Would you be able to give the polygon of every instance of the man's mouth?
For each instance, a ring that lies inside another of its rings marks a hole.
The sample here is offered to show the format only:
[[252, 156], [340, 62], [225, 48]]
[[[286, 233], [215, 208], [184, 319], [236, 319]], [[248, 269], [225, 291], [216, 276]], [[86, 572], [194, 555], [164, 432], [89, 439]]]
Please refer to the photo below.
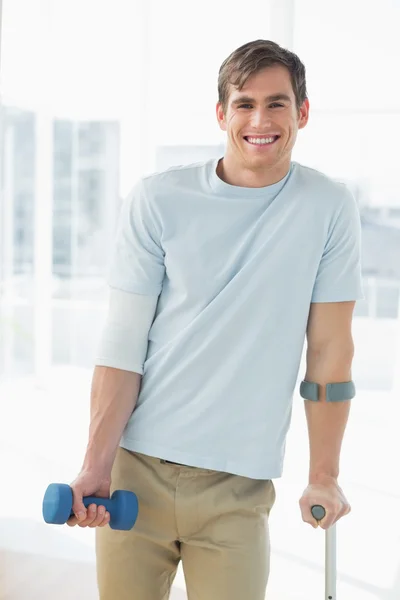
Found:
[[274, 136], [264, 137], [257, 137], [245, 136], [244, 138], [246, 142], [252, 145], [259, 146], [270, 146], [274, 144], [280, 137], [279, 135], [272, 135]]

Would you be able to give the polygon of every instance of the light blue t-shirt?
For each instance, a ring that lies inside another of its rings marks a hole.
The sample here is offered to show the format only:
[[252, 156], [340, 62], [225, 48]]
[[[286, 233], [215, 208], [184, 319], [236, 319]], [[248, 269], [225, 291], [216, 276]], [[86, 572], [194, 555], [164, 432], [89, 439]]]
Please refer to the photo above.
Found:
[[293, 395], [299, 371], [311, 302], [351, 301], [363, 298], [360, 258], [361, 232], [357, 203], [348, 188], [318, 171], [292, 161], [286, 177], [277, 183], [263, 188], [232, 187], [215, 174], [219, 158], [204, 162], [172, 168], [141, 179], [123, 205], [108, 280], [111, 287], [138, 294], [159, 296], [155, 317], [151, 328], [141, 387], [136, 407], [123, 434], [120, 445], [130, 450], [184, 464], [260, 479], [278, 478], [282, 475], [286, 438], [291, 419]]

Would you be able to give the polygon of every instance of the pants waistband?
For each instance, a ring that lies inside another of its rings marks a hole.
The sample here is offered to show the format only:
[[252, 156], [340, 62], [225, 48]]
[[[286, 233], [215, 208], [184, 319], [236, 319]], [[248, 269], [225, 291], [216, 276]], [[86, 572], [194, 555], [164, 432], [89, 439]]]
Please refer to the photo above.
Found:
[[168, 464], [176, 465], [181, 466], [190, 466], [185, 464], [179, 463], [178, 463], [171, 461], [163, 459], [160, 459], [160, 462], [163, 464], [167, 463]]

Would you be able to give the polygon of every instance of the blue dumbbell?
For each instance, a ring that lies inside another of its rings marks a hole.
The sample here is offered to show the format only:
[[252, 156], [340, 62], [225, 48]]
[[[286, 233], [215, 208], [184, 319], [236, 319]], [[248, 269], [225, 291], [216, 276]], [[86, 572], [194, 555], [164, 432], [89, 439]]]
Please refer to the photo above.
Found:
[[[103, 505], [110, 514], [109, 526], [113, 529], [120, 530], [128, 530], [132, 529], [136, 521], [138, 513], [138, 500], [136, 495], [132, 491], [119, 490], [115, 490], [110, 499], [91, 496], [87, 496], [82, 499], [86, 509], [90, 504]], [[72, 512], [73, 500], [73, 495], [72, 488], [67, 484], [53, 483], [48, 486], [44, 496], [42, 509], [44, 521], [50, 524], [65, 524], [70, 517], [75, 513]]]

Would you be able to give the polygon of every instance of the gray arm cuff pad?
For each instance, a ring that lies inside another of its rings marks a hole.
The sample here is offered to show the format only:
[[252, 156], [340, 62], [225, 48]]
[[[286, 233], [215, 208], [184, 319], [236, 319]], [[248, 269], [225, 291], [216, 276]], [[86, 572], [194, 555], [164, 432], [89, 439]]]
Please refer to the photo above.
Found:
[[[329, 402], [338, 402], [351, 400], [356, 394], [355, 385], [353, 381], [348, 381], [350, 382], [330, 383], [326, 384], [326, 400]], [[318, 384], [316, 383], [303, 380], [300, 385], [300, 395], [305, 399], [317, 402], [319, 399], [318, 388]]]
[[141, 295], [121, 291], [112, 288], [110, 292], [108, 314], [99, 345], [95, 361], [95, 366], [106, 366], [143, 374], [143, 369], [148, 347], [148, 334], [154, 319], [158, 300], [158, 296]]

